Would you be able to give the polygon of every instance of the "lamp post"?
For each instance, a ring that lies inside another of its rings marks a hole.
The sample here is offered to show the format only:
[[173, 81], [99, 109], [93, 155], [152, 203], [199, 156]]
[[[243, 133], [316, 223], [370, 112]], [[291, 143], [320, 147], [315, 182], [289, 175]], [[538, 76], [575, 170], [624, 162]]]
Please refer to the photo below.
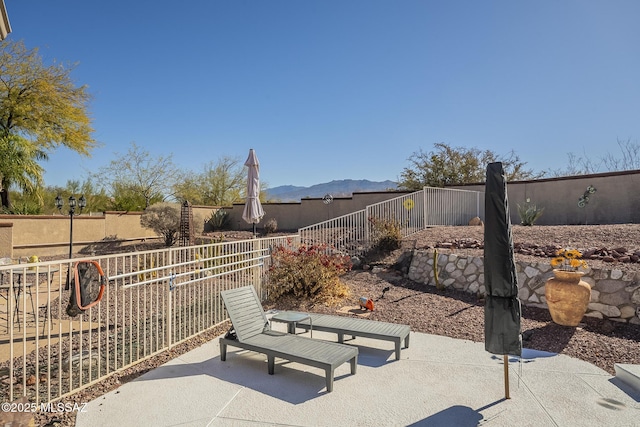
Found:
[[[78, 214], [80, 214], [83, 208], [86, 207], [86, 200], [83, 194], [77, 202], [75, 196], [70, 196], [68, 200], [69, 209], [68, 210], [68, 214], [70, 218], [70, 228], [69, 251], [69, 259], [72, 259], [73, 255], [73, 218], [76, 213], [76, 207], [79, 207]], [[55, 205], [62, 214], [63, 203], [63, 199], [58, 195], [55, 199]]]

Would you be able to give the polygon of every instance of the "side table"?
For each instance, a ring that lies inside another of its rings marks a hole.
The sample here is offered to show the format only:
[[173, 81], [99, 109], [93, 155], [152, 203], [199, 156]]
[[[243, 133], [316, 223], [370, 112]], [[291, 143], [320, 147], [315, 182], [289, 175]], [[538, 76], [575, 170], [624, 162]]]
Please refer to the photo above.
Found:
[[311, 316], [307, 313], [296, 312], [290, 311], [284, 311], [278, 313], [271, 317], [271, 321], [283, 323], [287, 323], [287, 332], [291, 334], [295, 334], [296, 326], [297, 322], [303, 321], [308, 319], [310, 324], [310, 333], [311, 339], [313, 336], [313, 326]]

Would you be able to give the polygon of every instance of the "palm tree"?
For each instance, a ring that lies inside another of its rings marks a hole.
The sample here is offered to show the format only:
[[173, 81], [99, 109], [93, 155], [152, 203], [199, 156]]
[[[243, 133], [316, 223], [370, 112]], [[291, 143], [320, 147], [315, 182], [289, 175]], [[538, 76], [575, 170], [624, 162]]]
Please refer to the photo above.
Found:
[[9, 210], [11, 206], [9, 191], [12, 185], [17, 185], [24, 193], [37, 195], [40, 200], [41, 197], [39, 191], [43, 183], [43, 173], [44, 169], [38, 164], [37, 160], [47, 160], [47, 153], [38, 148], [30, 141], [18, 135], [4, 133], [0, 138], [0, 171], [0, 197], [3, 210]]

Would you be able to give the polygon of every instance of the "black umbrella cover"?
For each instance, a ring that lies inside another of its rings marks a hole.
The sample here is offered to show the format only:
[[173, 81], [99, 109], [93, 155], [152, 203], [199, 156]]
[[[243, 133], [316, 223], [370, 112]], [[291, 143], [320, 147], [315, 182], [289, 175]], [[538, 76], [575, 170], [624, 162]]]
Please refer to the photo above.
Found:
[[487, 165], [485, 196], [484, 274], [486, 291], [485, 314], [485, 348], [489, 353], [504, 355], [521, 355], [522, 351], [521, 331], [521, 306], [518, 297], [517, 276], [516, 272], [505, 176], [501, 161]]

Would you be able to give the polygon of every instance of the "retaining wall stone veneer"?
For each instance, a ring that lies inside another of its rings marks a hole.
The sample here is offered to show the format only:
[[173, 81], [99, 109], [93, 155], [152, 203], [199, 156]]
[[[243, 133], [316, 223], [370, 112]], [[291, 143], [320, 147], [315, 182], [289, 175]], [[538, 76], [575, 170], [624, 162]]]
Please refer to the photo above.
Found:
[[[640, 272], [625, 272], [619, 269], [587, 269], [582, 279], [591, 286], [591, 301], [585, 316], [627, 323], [640, 324]], [[471, 293], [484, 295], [485, 291], [483, 258], [447, 253], [439, 253], [437, 257], [437, 269], [439, 281], [446, 287], [451, 287]], [[528, 263], [516, 260], [516, 270], [518, 278], [519, 297], [523, 305], [547, 308], [545, 297], [545, 282], [553, 275], [552, 268], [548, 262]], [[417, 282], [435, 285], [434, 270], [434, 250], [415, 250], [408, 272], [408, 278]]]

